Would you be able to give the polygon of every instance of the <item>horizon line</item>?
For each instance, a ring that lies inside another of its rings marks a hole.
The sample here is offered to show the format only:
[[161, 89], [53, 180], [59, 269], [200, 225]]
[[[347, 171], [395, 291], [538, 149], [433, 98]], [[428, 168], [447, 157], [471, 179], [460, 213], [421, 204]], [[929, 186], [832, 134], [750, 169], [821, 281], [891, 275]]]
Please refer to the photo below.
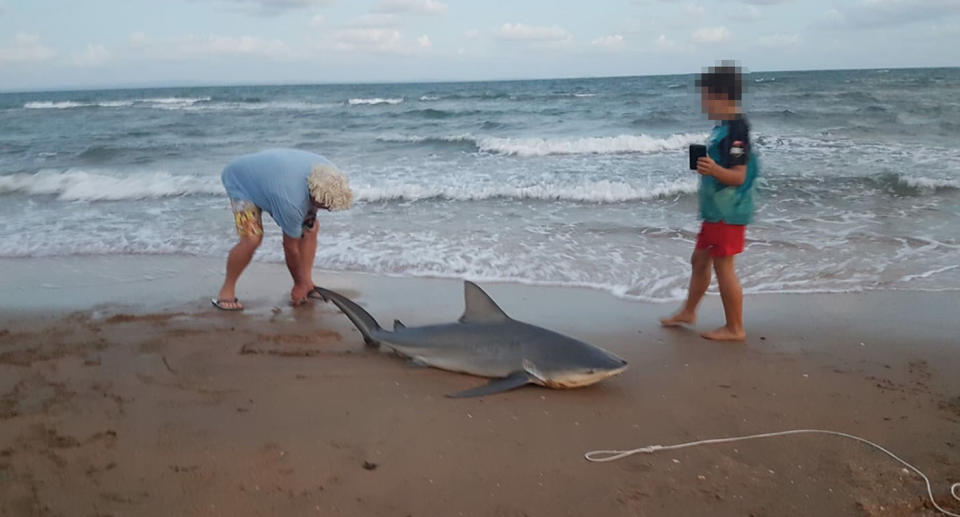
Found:
[[[346, 81], [319, 82], [315, 81], [263, 82], [235, 82], [213, 83], [202, 81], [196, 81], [141, 83], [123, 83], [107, 86], [77, 86], [45, 87], [25, 89], [0, 89], [0, 95], [13, 94], [48, 93], [103, 91], [114, 90], [196, 88], [284, 86], [336, 86], [381, 85], [444, 84], [458, 84], [537, 81], [561, 81], [658, 77], [689, 76], [698, 72], [685, 73], [608, 75], [590, 76], [548, 77], [472, 79], [427, 79], [392, 81], [388, 80]], [[960, 66], [909, 66], [905, 67], [830, 68], [814, 69], [747, 70], [749, 74], [860, 71], [891, 70], [927, 70], [960, 68]]]

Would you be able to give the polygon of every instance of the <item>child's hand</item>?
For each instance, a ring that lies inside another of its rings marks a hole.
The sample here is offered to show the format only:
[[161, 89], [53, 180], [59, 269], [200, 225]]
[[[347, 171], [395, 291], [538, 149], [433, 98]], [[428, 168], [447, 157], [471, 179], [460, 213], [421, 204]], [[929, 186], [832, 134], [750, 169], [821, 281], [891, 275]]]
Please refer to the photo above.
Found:
[[714, 176], [716, 170], [720, 167], [713, 159], [707, 156], [699, 158], [697, 162], [697, 172], [702, 175], [709, 176]]

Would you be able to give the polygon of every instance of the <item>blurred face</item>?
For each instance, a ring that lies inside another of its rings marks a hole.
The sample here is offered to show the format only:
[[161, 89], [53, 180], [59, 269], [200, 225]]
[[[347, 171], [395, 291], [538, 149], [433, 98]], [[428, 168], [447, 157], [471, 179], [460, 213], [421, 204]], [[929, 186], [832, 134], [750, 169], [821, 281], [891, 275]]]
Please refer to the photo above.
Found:
[[713, 120], [721, 120], [726, 119], [737, 113], [737, 102], [729, 99], [726, 95], [709, 92], [706, 88], [701, 88], [701, 108], [702, 112], [708, 115], [708, 119]]

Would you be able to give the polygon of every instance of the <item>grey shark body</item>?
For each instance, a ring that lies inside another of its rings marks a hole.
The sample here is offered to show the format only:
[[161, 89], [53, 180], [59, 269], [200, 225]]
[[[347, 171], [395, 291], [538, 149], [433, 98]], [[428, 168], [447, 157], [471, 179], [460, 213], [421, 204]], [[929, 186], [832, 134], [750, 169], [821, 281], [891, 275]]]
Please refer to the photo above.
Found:
[[535, 384], [556, 389], [572, 388], [589, 385], [621, 372], [626, 368], [627, 362], [602, 349], [546, 329], [515, 320], [506, 315], [482, 289], [471, 282], [465, 282], [465, 312], [457, 323], [408, 328], [396, 320], [393, 331], [384, 330], [369, 313], [342, 295], [324, 288], [315, 288], [316, 292], [339, 307], [355, 325], [368, 345], [386, 347], [419, 363], [445, 370], [460, 372], [493, 379], [491, 383], [450, 396], [457, 397], [481, 396], [508, 390], [528, 384]]

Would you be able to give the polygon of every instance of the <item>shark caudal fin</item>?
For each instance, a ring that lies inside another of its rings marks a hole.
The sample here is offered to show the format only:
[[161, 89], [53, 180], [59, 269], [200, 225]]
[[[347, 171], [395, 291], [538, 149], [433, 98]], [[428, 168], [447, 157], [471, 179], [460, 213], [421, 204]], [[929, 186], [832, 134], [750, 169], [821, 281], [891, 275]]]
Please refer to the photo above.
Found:
[[363, 337], [365, 345], [377, 347], [380, 343], [371, 335], [375, 332], [382, 330], [377, 321], [366, 311], [358, 305], [347, 298], [335, 292], [319, 287], [315, 287], [314, 292], [318, 293], [327, 301], [334, 303], [350, 320], [356, 327]]

